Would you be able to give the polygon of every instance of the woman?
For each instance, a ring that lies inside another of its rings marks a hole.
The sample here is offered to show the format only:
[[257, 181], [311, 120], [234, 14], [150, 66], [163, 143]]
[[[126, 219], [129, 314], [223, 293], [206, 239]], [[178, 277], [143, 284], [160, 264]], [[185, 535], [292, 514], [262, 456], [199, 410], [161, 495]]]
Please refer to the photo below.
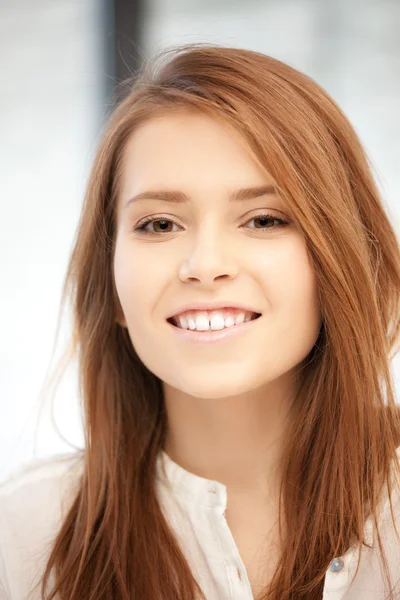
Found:
[[340, 109], [316, 83], [284, 63], [251, 51], [198, 44], [175, 48], [146, 64], [113, 114], [104, 133], [93, 166], [64, 291], [71, 296], [74, 312], [74, 351], [79, 357], [86, 439], [84, 451], [38, 464], [4, 484], [0, 493], [3, 597], [20, 600], [32, 589], [31, 598], [78, 600], [160, 599], [367, 600], [399, 597], [400, 547], [396, 526], [400, 519], [399, 494], [400, 421], [390, 364], [399, 339], [400, 256], [398, 240], [380, 199], [360, 142]]

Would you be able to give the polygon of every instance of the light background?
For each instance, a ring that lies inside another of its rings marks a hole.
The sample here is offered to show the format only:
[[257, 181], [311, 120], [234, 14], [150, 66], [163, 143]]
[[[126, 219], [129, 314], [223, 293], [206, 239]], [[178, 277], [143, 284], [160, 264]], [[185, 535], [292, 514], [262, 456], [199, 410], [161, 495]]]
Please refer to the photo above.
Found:
[[[0, 235], [1, 310], [0, 315], [0, 480], [34, 456], [47, 456], [72, 449], [59, 435], [52, 424], [49, 398], [44, 404], [40, 395], [46, 374], [61, 354], [70, 331], [67, 315], [63, 319], [58, 343], [51, 363], [63, 279], [73, 241], [93, 152], [107, 112], [111, 77], [104, 49], [112, 25], [107, 21], [100, 1], [56, 0], [0, 0], [0, 63], [2, 78], [0, 101], [1, 214]], [[201, 41], [249, 48], [269, 54], [305, 72], [321, 84], [341, 106], [357, 131], [375, 168], [377, 181], [396, 230], [400, 234], [400, 121], [398, 114], [400, 99], [400, 3], [395, 0], [310, 0], [238, 1], [206, 0], [150, 0], [143, 23], [144, 42], [139, 50], [144, 57], [161, 48], [178, 43]], [[79, 417], [76, 365], [71, 365], [54, 399], [54, 416], [61, 432], [74, 446], [84, 444]], [[400, 364], [397, 356], [394, 362], [397, 391], [399, 387]]]

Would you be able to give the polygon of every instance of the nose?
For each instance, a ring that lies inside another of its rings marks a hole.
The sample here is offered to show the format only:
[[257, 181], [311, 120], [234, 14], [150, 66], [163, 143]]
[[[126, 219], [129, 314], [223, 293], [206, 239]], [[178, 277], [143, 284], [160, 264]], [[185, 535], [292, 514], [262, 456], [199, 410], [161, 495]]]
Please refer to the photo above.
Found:
[[185, 282], [196, 281], [206, 286], [212, 286], [217, 279], [226, 280], [236, 278], [238, 271], [238, 265], [231, 248], [229, 248], [222, 238], [221, 234], [212, 235], [207, 231], [202, 237], [195, 242], [191, 248], [189, 248], [180, 265], [179, 274], [181, 281]]

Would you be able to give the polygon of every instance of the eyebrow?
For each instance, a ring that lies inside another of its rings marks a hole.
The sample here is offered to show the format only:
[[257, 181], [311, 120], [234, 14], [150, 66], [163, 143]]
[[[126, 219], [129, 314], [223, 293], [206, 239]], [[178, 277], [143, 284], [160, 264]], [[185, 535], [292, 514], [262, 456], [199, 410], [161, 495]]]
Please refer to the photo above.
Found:
[[[149, 190], [140, 193], [130, 198], [126, 203], [124, 208], [126, 208], [133, 203], [142, 200], [156, 200], [174, 203], [186, 203], [190, 202], [190, 197], [185, 194], [184, 192], [175, 190]], [[240, 202], [252, 199], [266, 195], [278, 195], [278, 189], [273, 185], [263, 185], [263, 186], [240, 188], [242, 189], [235, 190], [229, 195], [228, 202]]]

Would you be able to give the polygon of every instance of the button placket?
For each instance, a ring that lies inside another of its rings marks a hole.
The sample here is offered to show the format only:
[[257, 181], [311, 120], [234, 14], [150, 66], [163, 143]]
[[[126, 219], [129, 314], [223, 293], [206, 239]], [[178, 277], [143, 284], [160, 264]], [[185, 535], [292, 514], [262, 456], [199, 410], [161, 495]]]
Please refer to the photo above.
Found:
[[[243, 563], [231, 531], [227, 523], [225, 514], [227, 509], [227, 491], [225, 486], [220, 487], [210, 485], [207, 489], [210, 498], [213, 496], [218, 498], [214, 506], [217, 506], [218, 522], [223, 526], [220, 531], [221, 535], [219, 539], [220, 547], [227, 576], [229, 582], [230, 598], [237, 600], [253, 600], [250, 583], [248, 579], [245, 567]], [[216, 494], [212, 493], [216, 490]]]

